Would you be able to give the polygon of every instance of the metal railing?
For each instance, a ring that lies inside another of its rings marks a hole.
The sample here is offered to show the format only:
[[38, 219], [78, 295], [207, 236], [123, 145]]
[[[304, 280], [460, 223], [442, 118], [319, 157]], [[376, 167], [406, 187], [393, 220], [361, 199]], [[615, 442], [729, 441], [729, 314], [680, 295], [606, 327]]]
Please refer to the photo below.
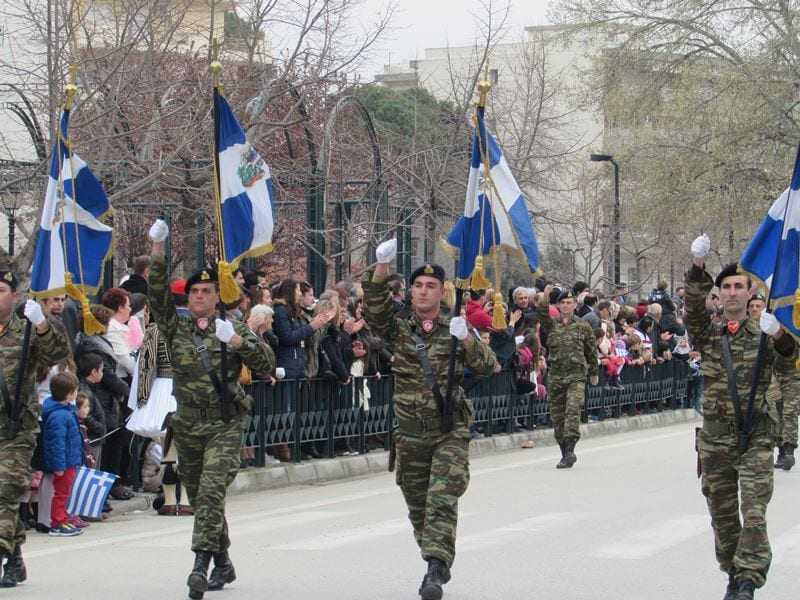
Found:
[[[264, 466], [268, 447], [288, 446], [293, 460], [299, 462], [305, 453], [333, 457], [340, 451], [364, 453], [371, 447], [381, 446], [388, 450], [393, 420], [393, 377], [354, 378], [346, 385], [324, 379], [284, 380], [273, 385], [259, 380], [245, 388], [255, 401], [245, 435], [244, 446], [255, 448], [255, 466]], [[687, 385], [689, 370], [685, 362], [674, 360], [665, 363], [646, 367], [624, 367], [621, 378], [622, 389], [607, 387], [604, 380], [597, 386], [587, 386], [583, 420], [598, 420], [667, 409], [688, 408]], [[530, 429], [550, 426], [549, 401], [529, 392], [521, 393], [513, 371], [504, 371], [489, 378], [478, 380], [467, 392], [475, 410], [475, 427], [485, 436], [512, 432], [521, 426]]]

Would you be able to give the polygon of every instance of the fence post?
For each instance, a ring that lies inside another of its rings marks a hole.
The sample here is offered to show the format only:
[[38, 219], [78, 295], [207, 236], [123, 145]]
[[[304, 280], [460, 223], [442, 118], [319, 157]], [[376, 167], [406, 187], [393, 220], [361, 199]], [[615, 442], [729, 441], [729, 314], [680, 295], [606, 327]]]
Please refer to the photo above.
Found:
[[257, 444], [256, 459], [256, 466], [261, 467], [265, 466], [266, 445], [265, 434], [266, 411], [265, 409], [267, 388], [265, 382], [259, 382], [253, 385], [255, 400], [254, 412], [257, 416], [256, 435]]
[[[328, 392], [326, 395], [327, 401], [326, 435], [326, 454], [328, 458], [333, 458], [335, 454], [334, 425], [334, 400], [339, 391], [339, 386], [329, 383], [324, 384]], [[318, 382], [325, 380], [318, 380]]]
[[301, 403], [302, 389], [300, 380], [295, 380], [289, 389], [293, 390], [293, 410], [294, 414], [293, 425], [293, 442], [292, 446], [293, 462], [297, 463], [301, 462], [301, 430]]

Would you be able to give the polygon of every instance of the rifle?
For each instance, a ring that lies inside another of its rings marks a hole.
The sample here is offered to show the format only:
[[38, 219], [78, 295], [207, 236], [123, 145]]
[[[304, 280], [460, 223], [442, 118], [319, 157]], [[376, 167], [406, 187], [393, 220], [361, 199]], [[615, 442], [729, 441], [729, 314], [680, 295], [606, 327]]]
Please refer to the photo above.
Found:
[[21, 427], [22, 400], [22, 392], [29, 359], [32, 327], [32, 323], [26, 319], [26, 324], [23, 339], [23, 343], [21, 356], [15, 384], [14, 396], [9, 411], [9, 429], [11, 440], [18, 434]]
[[[452, 431], [455, 425], [453, 397], [453, 392], [455, 381], [455, 363], [458, 344], [458, 340], [455, 336], [451, 336], [451, 346], [449, 359], [447, 387], [445, 396], [441, 406], [441, 433], [448, 433]], [[463, 297], [463, 289], [456, 288], [456, 297], [455, 306], [452, 313], [455, 317], [460, 316]]]

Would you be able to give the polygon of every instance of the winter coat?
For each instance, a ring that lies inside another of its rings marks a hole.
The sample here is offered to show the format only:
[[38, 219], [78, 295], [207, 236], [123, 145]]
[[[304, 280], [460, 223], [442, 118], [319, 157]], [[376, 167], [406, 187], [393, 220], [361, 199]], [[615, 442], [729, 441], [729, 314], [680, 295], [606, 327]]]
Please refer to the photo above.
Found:
[[[84, 380], [80, 384], [79, 391], [84, 394], [89, 398], [90, 406], [90, 411], [88, 415], [84, 420], [84, 424], [86, 427], [89, 440], [97, 440], [103, 437], [107, 433], [105, 410], [94, 392], [90, 383]], [[102, 441], [93, 445], [96, 446], [102, 443]]]
[[83, 450], [83, 441], [75, 407], [74, 405], [61, 403], [50, 397], [45, 400], [42, 414], [43, 464], [43, 471], [50, 472], [63, 471], [71, 467], [82, 465], [84, 461]]
[[319, 358], [318, 362], [319, 368], [318, 377], [338, 380], [340, 383], [344, 383], [350, 376], [350, 369], [353, 359], [351, 340], [350, 335], [331, 323], [325, 331], [319, 342]]
[[301, 379], [305, 377], [306, 354], [305, 349], [306, 339], [314, 333], [314, 329], [300, 318], [291, 318], [286, 304], [277, 299], [273, 306], [274, 314], [273, 331], [278, 339], [279, 345], [276, 354], [276, 365], [285, 369], [285, 379]]
[[129, 394], [129, 386], [116, 375], [117, 364], [111, 344], [103, 337], [99, 335], [88, 336], [80, 334], [76, 352], [76, 359], [84, 353], [91, 352], [100, 355], [104, 362], [103, 379], [99, 384], [89, 384], [90, 389], [94, 393], [104, 410], [107, 431], [111, 431], [121, 424], [121, 413], [120, 408], [123, 402], [127, 401]]

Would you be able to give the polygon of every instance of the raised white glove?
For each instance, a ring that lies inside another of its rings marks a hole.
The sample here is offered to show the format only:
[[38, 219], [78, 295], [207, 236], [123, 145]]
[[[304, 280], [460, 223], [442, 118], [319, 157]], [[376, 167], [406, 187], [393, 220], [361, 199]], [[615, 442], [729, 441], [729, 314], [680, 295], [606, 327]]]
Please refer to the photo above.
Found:
[[779, 322], [775, 316], [771, 313], [764, 311], [761, 313], [759, 325], [762, 332], [770, 336], [774, 336], [779, 332], [781, 327]]
[[215, 321], [215, 336], [223, 343], [228, 344], [236, 334], [232, 321], [230, 321], [217, 318]]
[[468, 334], [468, 328], [466, 320], [464, 317], [459, 316], [451, 319], [449, 329], [450, 335], [454, 336], [459, 340], [463, 340], [467, 338]]
[[152, 241], [157, 243], [164, 242], [168, 236], [169, 232], [169, 228], [166, 222], [161, 219], [157, 219], [150, 228], [149, 233], [149, 237]]
[[697, 258], [704, 258], [708, 256], [711, 246], [710, 238], [705, 233], [695, 239], [692, 243], [691, 248], [692, 255]]
[[24, 315], [35, 327], [45, 322], [46, 318], [40, 305], [37, 301], [30, 299], [26, 301], [24, 308]]
[[397, 239], [394, 238], [381, 243], [376, 250], [376, 254], [377, 262], [386, 264], [391, 262], [395, 259], [397, 252]]

